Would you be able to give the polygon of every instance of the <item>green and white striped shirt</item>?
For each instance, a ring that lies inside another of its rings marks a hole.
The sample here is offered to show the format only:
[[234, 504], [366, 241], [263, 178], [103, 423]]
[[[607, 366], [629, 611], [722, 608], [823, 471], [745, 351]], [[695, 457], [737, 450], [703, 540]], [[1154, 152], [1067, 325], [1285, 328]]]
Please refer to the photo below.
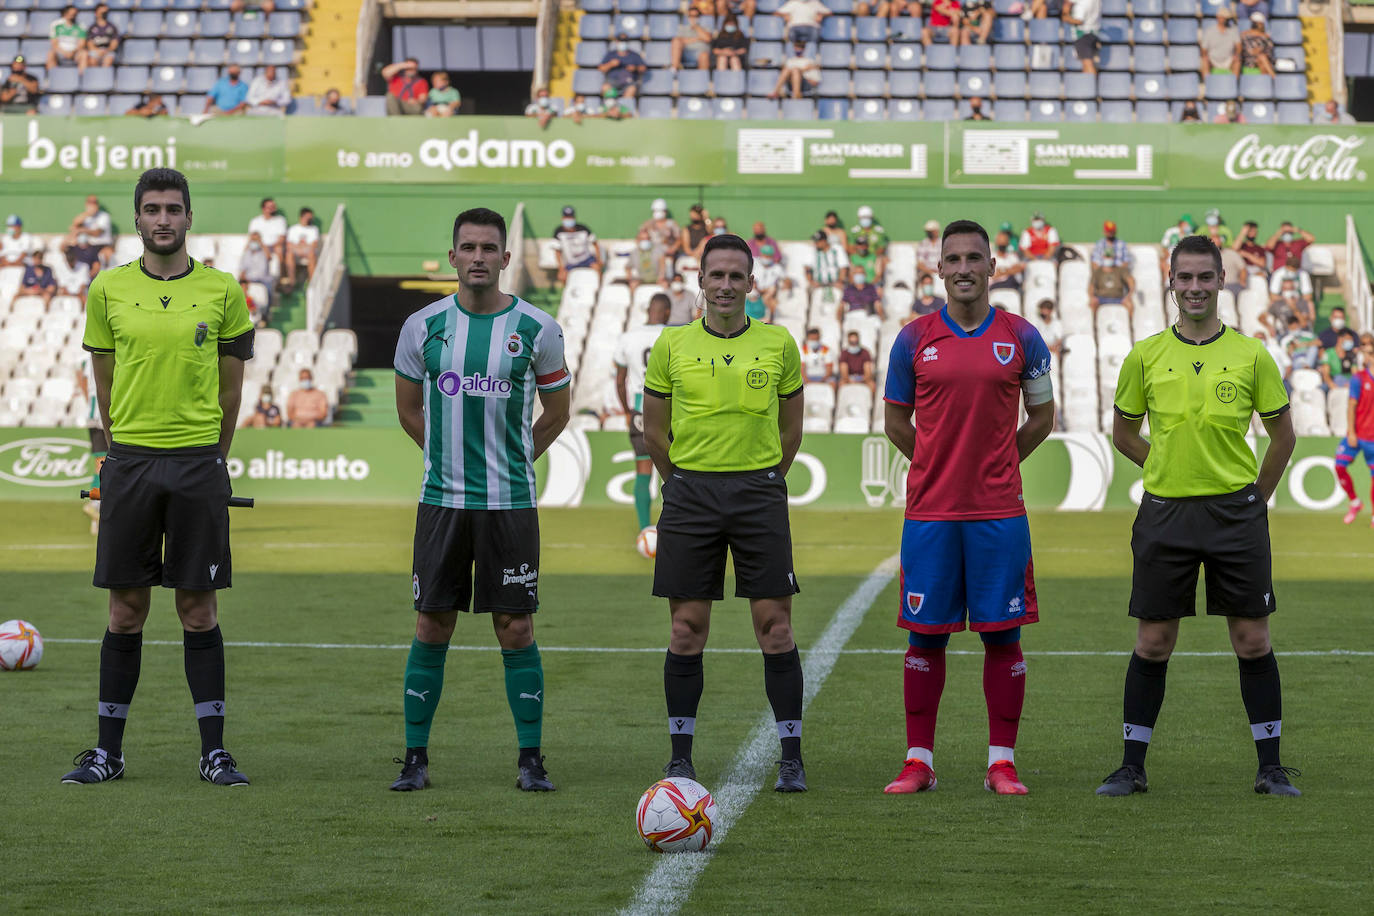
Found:
[[424, 477], [420, 502], [443, 507], [491, 510], [532, 508], [536, 506], [532, 421], [536, 391], [554, 391], [570, 385], [571, 378], [565, 366], [563, 331], [548, 314], [513, 295], [507, 309], [485, 316], [463, 310], [455, 296], [448, 296], [410, 315], [400, 333], [394, 363], [396, 374], [423, 386], [425, 420]]

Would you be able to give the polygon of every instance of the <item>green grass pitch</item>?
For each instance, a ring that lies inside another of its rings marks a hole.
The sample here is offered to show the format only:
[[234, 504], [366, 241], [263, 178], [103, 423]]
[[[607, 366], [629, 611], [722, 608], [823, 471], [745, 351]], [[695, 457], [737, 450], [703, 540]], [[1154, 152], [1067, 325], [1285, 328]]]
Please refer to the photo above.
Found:
[[[548, 681], [544, 747], [558, 793], [529, 796], [514, 790], [516, 745], [488, 620], [460, 618], [448, 669], [431, 745], [432, 791], [389, 793], [402, 743], [401, 675], [414, 621], [409, 605], [412, 508], [268, 506], [234, 515], [235, 586], [221, 601], [229, 664], [227, 743], [254, 784], [247, 790], [220, 790], [198, 781], [196, 732], [169, 593], [157, 593], [126, 738], [127, 777], [109, 786], [60, 786], [73, 754], [93, 744], [98, 646], [105, 622], [104, 594], [89, 586], [94, 542], [76, 503], [0, 503], [0, 617], [26, 617], [51, 641], [36, 672], [0, 675], [0, 777], [9, 798], [0, 911], [605, 913], [627, 906], [657, 860], [633, 833], [633, 805], [669, 757], [660, 674], [668, 624], [665, 603], [649, 596], [650, 565], [634, 553], [631, 509], [543, 512], [542, 608], [535, 621]], [[1167, 697], [1149, 760], [1150, 793], [1126, 799], [1097, 799], [1092, 790], [1119, 761], [1120, 689], [1134, 629], [1124, 610], [1130, 579], [1127, 513], [1032, 516], [1042, 622], [1024, 631], [1030, 681], [1017, 758], [1029, 797], [997, 798], [982, 789], [986, 740], [979, 640], [967, 633], [954, 637], [936, 752], [939, 790], [919, 797], [883, 796], [905, 752], [896, 582], [867, 613], [806, 715], [807, 795], [779, 796], [764, 788], [717, 847], [682, 908], [683, 913], [1369, 913], [1374, 794], [1368, 774], [1374, 675], [1374, 533], [1330, 515], [1277, 514], [1272, 520], [1278, 612], [1272, 624], [1285, 690], [1284, 762], [1303, 768], [1303, 799], [1260, 798], [1250, 790], [1256, 764], [1222, 621], [1185, 620], [1179, 652], [1171, 664]], [[802, 652], [816, 641], [841, 603], [897, 547], [901, 514], [807, 511], [793, 515], [800, 594], [793, 617]], [[742, 601], [716, 607], [695, 755], [701, 781], [715, 786], [766, 709], [761, 667]], [[234, 643], [335, 644], [335, 648], [253, 646]]]

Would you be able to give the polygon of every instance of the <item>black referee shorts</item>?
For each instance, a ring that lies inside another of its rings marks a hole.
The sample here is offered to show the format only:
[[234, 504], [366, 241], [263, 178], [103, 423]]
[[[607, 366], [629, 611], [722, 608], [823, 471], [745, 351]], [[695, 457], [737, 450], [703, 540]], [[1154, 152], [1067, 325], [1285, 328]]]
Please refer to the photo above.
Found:
[[195, 590], [213, 590], [231, 587], [231, 564], [228, 505], [231, 489], [227, 468], [217, 445], [162, 450], [113, 443], [100, 472], [101, 507], [93, 585], [111, 590], [157, 586]]
[[540, 550], [537, 509], [475, 510], [444, 507], [421, 503], [418, 507], [414, 541], [412, 588], [415, 611], [428, 612], [473, 611], [478, 612], [532, 613], [536, 611]]
[[663, 505], [657, 526], [658, 538], [653, 593], [661, 598], [722, 600], [727, 547], [734, 561], [737, 597], [762, 598], [789, 596], [800, 592], [793, 569], [786, 482], [776, 468], [744, 472], [709, 473], [675, 470], [662, 488]]
[[1265, 617], [1276, 609], [1271, 572], [1271, 553], [1265, 500], [1254, 483], [1236, 492], [1222, 495], [1182, 498], [1164, 498], [1145, 492], [1133, 527], [1132, 546], [1134, 557], [1133, 586], [1129, 609], [1131, 617], [1164, 621], [1194, 615], [1199, 564], [1205, 568], [1207, 614], [1257, 618]]

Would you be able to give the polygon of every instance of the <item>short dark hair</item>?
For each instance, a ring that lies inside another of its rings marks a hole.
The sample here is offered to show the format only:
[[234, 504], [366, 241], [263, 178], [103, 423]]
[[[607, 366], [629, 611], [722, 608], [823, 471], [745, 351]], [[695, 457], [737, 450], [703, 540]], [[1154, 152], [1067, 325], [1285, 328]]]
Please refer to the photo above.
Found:
[[1177, 259], [1180, 253], [1197, 254], [1205, 254], [1211, 257], [1214, 267], [1220, 273], [1222, 269], [1222, 259], [1220, 250], [1217, 246], [1209, 237], [1200, 235], [1185, 236], [1175, 247], [1170, 257], [1170, 273], [1175, 272]]
[[987, 231], [981, 224], [971, 220], [955, 220], [946, 225], [941, 236], [942, 249], [945, 240], [954, 235], [965, 234], [975, 234], [982, 238], [990, 250], [991, 244]]
[[142, 173], [135, 188], [135, 214], [139, 212], [144, 194], [149, 191], [177, 190], [181, 192], [185, 209], [189, 212], [191, 208], [189, 186], [186, 176], [177, 170], [168, 168], [153, 168]]
[[753, 254], [747, 243], [738, 235], [726, 233], [719, 235], [713, 235], [705, 244], [700, 261], [700, 269], [704, 274], [707, 258], [711, 251], [721, 249], [736, 250], [744, 252], [748, 262], [748, 268], [752, 273], [753, 261]]
[[481, 206], [463, 211], [455, 218], [452, 235], [454, 248], [456, 248], [460, 227], [465, 224], [472, 224], [496, 227], [500, 233], [501, 247], [505, 249], [507, 234], [506, 223], [503, 216], [495, 211]]
[[300, 208], [299, 215], [309, 214], [314, 217], [315, 213], [312, 208], [307, 206]]
[[670, 310], [672, 306], [671, 299], [664, 293], [660, 292], [652, 295], [649, 301], [649, 310], [657, 306]]
[[268, 202], [275, 202], [273, 197], [268, 196], [261, 199], [260, 204], [260, 209]]
[[809, 336], [813, 334], [820, 335], [820, 331], [818, 327], [813, 327], [806, 328], [806, 336], [810, 337]]

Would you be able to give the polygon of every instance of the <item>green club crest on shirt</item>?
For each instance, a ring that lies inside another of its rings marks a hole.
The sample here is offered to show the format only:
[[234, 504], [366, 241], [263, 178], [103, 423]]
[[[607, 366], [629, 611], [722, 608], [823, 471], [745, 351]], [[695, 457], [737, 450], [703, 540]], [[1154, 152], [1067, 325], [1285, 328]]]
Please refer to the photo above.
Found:
[[202, 347], [208, 335], [208, 326], [206, 322], [199, 322], [196, 326], [194, 339], [196, 347]]
[[760, 368], [756, 368], [749, 371], [746, 376], [746, 381], [749, 386], [754, 389], [762, 389], [769, 383], [769, 376], [766, 370]]
[[1235, 400], [1237, 396], [1237, 389], [1234, 383], [1226, 380], [1223, 380], [1218, 383], [1215, 390], [1216, 396], [1220, 402], [1229, 404]]

